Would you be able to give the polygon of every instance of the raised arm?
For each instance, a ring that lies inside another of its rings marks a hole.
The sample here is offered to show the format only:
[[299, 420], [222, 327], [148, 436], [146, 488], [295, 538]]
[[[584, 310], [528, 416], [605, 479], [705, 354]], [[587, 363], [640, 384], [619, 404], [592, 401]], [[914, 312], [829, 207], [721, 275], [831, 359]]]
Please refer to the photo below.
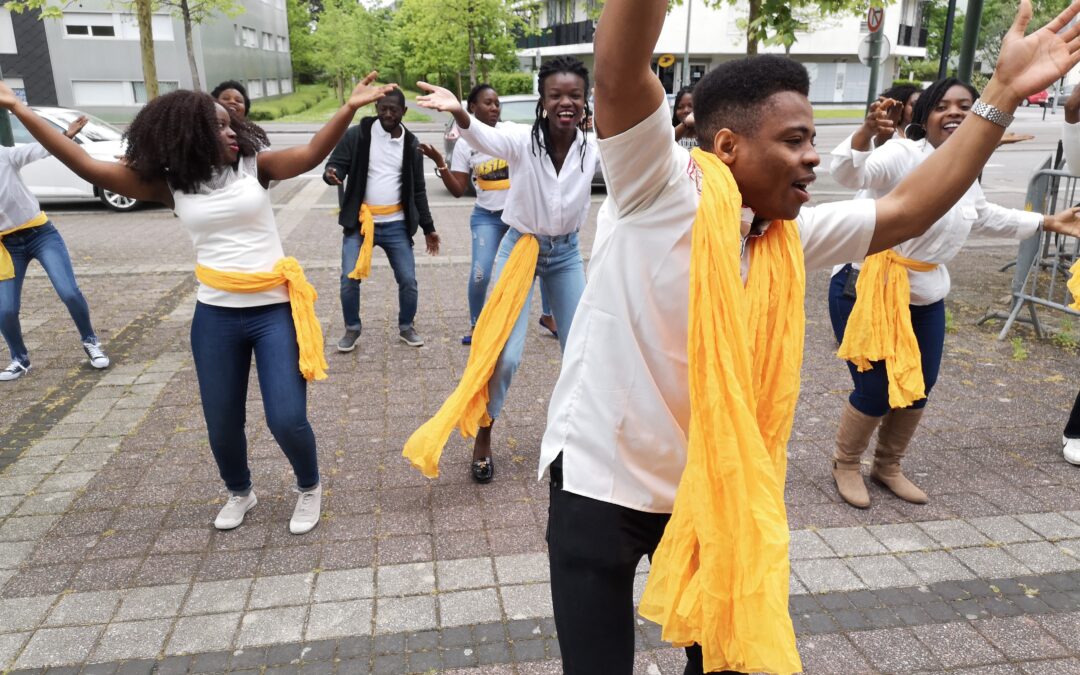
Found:
[[657, 109], [665, 95], [662, 85], [651, 69], [652, 54], [662, 29], [668, 5], [667, 0], [606, 0], [594, 37], [595, 63], [594, 67], [596, 110], [595, 127], [599, 138], [612, 137], [632, 128], [645, 119]]
[[335, 147], [347, 130], [356, 111], [360, 108], [381, 99], [385, 94], [397, 87], [396, 84], [372, 86], [378, 74], [373, 70], [356, 86], [346, 104], [339, 109], [327, 124], [318, 131], [307, 145], [292, 147], [284, 150], [262, 152], [259, 157], [259, 178], [264, 185], [273, 180], [284, 180], [303, 174], [319, 165]]
[[511, 125], [501, 128], [492, 127], [477, 121], [467, 113], [461, 103], [453, 93], [446, 89], [420, 80], [417, 86], [428, 94], [417, 97], [417, 104], [422, 107], [449, 113], [453, 116], [462, 136], [473, 148], [490, 155], [512, 162], [518, 159], [518, 144], [515, 140], [516, 133], [516, 125]]
[[[955, 204], [972, 184], [998, 144], [1005, 130], [1002, 126], [970, 113], [958, 130], [890, 193], [876, 202], [877, 224], [868, 253], [879, 252], [923, 233]], [[1024, 33], [1032, 15], [1031, 0], [1022, 0], [1015, 22], [1003, 40], [995, 73], [979, 99], [1007, 114], [1012, 114], [1024, 97], [1042, 90], [1063, 76], [1080, 61], [1080, 24], [1067, 26], [1080, 10], [1080, 2], [1075, 2], [1045, 26], [1025, 37]]]
[[83, 179], [99, 187], [139, 200], [172, 204], [172, 196], [164, 180], [146, 182], [135, 171], [119, 163], [96, 160], [90, 157], [83, 148], [36, 114], [18, 99], [9, 87], [0, 82], [0, 106], [14, 114], [38, 142], [49, 152]]
[[886, 191], [894, 187], [908, 172], [912, 166], [910, 150], [898, 142], [889, 143], [878, 148], [864, 150], [854, 147], [857, 140], [854, 134], [844, 141], [831, 152], [831, 160], [830, 173], [839, 185], [855, 190], [872, 189]]

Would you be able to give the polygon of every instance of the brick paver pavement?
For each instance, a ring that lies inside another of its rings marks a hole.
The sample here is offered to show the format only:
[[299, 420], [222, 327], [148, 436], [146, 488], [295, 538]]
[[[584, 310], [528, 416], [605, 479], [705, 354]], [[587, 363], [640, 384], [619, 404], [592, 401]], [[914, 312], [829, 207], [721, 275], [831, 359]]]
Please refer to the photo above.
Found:
[[[469, 445], [455, 436], [446, 448], [439, 480], [425, 480], [400, 457], [401, 445], [452, 389], [468, 355], [458, 341], [466, 322], [469, 202], [434, 197], [446, 251], [436, 260], [419, 253], [420, 311], [417, 326], [428, 345], [413, 350], [395, 338], [396, 290], [381, 253], [363, 293], [364, 335], [356, 352], [328, 352], [331, 379], [311, 386], [309, 411], [318, 441], [325, 489], [323, 522], [310, 535], [291, 536], [285, 527], [294, 501], [289, 466], [266, 429], [254, 378], [249, 409], [250, 455], [260, 503], [237, 531], [217, 532], [210, 523], [225, 497], [208, 448], [187, 341], [193, 294], [190, 244], [171, 213], [155, 210], [121, 216], [53, 214], [66, 237], [113, 367], [101, 374], [88, 368], [62, 306], [40, 273], [28, 279], [22, 306], [35, 370], [0, 396], [0, 670], [24, 673], [558, 673], [544, 540], [548, 488], [535, 474], [547, 403], [559, 364], [558, 343], [535, 328], [496, 433], [498, 474], [492, 485], [476, 486], [468, 477]], [[1015, 247], [979, 242], [951, 266], [955, 285], [941, 377], [905, 467], [932, 496], [929, 506], [905, 505], [871, 485], [873, 507], [863, 512], [840, 504], [826, 464], [839, 410], [851, 382], [836, 358], [825, 304], [826, 273], [809, 278], [807, 356], [790, 457], [788, 503], [792, 537], [792, 612], [807, 673], [1080, 673], [1080, 471], [1062, 462], [1058, 438], [1076, 389], [1071, 338], [1022, 345], [1028, 357], [971, 322], [1006, 291], [1007, 275], [996, 271]], [[274, 190], [287, 252], [300, 258], [321, 295], [318, 308], [331, 347], [341, 329], [337, 300], [338, 229], [333, 223], [333, 193], [315, 181], [297, 179]], [[683, 655], [661, 643], [657, 627], [641, 621], [637, 672], [682, 673]], [[588, 251], [595, 225], [595, 206], [583, 240]]]

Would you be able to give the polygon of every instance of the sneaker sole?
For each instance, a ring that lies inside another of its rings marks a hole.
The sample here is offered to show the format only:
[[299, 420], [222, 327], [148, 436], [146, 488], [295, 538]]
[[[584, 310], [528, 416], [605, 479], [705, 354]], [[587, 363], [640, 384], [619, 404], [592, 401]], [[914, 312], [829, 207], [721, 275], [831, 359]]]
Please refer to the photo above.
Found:
[[406, 344], [413, 347], [420, 347], [424, 346], [424, 341], [410, 341], [403, 337], [399, 336], [399, 339]]
[[319, 519], [316, 522], [306, 529], [295, 529], [292, 522], [290, 520], [289, 529], [290, 533], [294, 535], [302, 535], [308, 533], [316, 528], [319, 523]]
[[102, 369], [107, 369], [111, 364], [111, 362], [106, 362], [106, 363], [102, 365], [98, 365], [96, 364], [92, 361], [90, 361], [90, 364], [93, 368], [101, 370]]
[[347, 353], [353, 351], [356, 347], [356, 341], [350, 346], [344, 349], [339, 343], [337, 346], [337, 351], [340, 353]]
[[28, 375], [31, 368], [27, 368], [26, 370], [20, 372], [13, 377], [7, 378], [0, 378], [0, 381], [8, 382], [17, 380], [26, 375]]
[[238, 528], [239, 526], [243, 524], [244, 518], [248, 512], [258, 504], [257, 498], [255, 498], [249, 506], [245, 510], [240, 519], [235, 525], [222, 526], [218, 524], [217, 520], [215, 520], [214, 525], [215, 529], [222, 531], [227, 531]]
[[1068, 464], [1075, 466], [1080, 466], [1080, 458], [1075, 459], [1071, 458], [1067, 455], [1063, 455], [1063, 457]]

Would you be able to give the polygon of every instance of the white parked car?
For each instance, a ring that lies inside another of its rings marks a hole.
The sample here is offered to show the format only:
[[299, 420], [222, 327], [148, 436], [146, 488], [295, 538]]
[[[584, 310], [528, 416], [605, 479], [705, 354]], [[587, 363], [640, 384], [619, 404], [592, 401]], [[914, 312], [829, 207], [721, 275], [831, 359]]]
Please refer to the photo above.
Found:
[[[22, 179], [36, 197], [43, 202], [64, 202], [90, 200], [99, 200], [112, 210], [129, 211], [138, 207], [140, 202], [93, 185], [82, 179], [55, 158], [51, 157], [26, 165], [20, 172]], [[122, 133], [118, 128], [87, 114], [89, 121], [75, 139], [93, 158], [105, 161], [115, 161], [123, 154]], [[52, 107], [32, 107], [32, 110], [62, 131], [66, 130], [69, 124], [84, 113], [71, 109]], [[31, 135], [14, 115], [9, 115], [16, 146], [36, 142]]]

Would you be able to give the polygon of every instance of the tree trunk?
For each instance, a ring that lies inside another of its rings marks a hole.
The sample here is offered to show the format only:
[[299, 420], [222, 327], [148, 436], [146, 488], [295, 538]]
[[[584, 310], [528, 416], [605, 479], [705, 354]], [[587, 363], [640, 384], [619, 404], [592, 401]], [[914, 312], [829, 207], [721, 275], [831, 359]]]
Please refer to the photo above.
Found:
[[759, 16], [761, 9], [761, 0], [749, 0], [749, 5], [747, 33], [747, 47], [746, 51], [747, 55], [756, 55], [758, 52], [758, 42], [756, 36], [755, 21]]
[[185, 42], [190, 70], [192, 79], [192, 89], [198, 91], [202, 90], [193, 44], [191, 14], [188, 0], [180, 0], [180, 6], [182, 14], [185, 37]]
[[338, 99], [340, 104], [344, 105], [345, 101], [344, 84], [344, 75], [342, 71], [338, 71], [335, 87], [336, 86]]
[[467, 7], [468, 19], [467, 29], [468, 41], [469, 59], [470, 87], [475, 87], [478, 82], [477, 77], [477, 58], [474, 32], [475, 28], [473, 21], [473, 16], [474, 8], [471, 0], [470, 0]]
[[151, 0], [135, 0], [137, 24], [139, 28], [141, 57], [147, 101], [155, 99], [159, 94], [159, 90], [154, 51], [152, 24]]

